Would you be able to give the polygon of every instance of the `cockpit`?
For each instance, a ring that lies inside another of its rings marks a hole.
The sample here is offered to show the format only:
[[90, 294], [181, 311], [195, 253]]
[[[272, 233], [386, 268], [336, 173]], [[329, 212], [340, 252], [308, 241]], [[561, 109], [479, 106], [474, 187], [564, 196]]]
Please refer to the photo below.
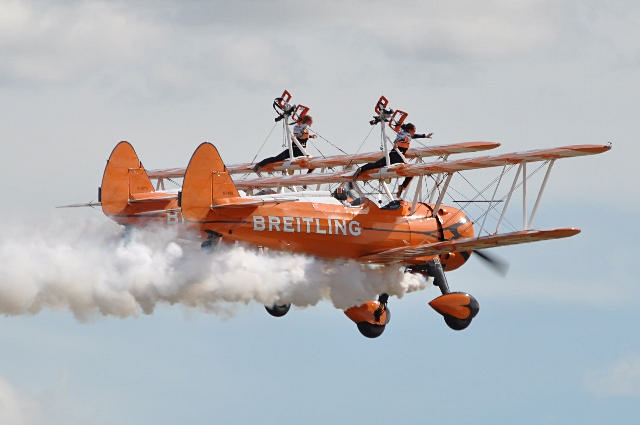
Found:
[[344, 183], [336, 188], [332, 193], [332, 196], [336, 199], [342, 202], [343, 205], [350, 207], [354, 207], [359, 206], [363, 204], [365, 199], [355, 188], [355, 185], [351, 182], [347, 182], [349, 183]]

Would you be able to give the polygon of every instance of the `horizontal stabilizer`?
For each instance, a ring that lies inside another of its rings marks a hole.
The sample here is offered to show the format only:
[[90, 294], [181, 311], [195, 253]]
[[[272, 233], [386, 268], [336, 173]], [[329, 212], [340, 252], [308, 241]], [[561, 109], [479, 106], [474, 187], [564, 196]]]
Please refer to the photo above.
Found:
[[133, 216], [140, 217], [158, 217], [160, 216], [165, 217], [167, 213], [180, 213], [182, 209], [178, 208], [172, 208], [170, 209], [164, 209], [144, 211], [139, 212], [130, 214]]
[[82, 203], [72, 204], [66, 205], [56, 206], [56, 208], [70, 208], [89, 207], [94, 207], [101, 206], [101, 202], [90, 202], [88, 203]]
[[146, 193], [131, 194], [129, 201], [132, 203], [138, 203], [153, 202], [162, 201], [177, 200], [178, 195], [174, 193], [160, 192], [148, 192]]

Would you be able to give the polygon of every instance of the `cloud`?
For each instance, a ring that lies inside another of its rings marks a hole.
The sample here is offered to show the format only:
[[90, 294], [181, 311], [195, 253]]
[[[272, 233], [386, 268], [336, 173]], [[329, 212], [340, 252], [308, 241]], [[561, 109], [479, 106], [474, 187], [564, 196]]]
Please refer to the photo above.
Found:
[[359, 65], [373, 59], [379, 68], [392, 67], [398, 58], [418, 63], [458, 61], [463, 58], [471, 59], [503, 57], [552, 42], [558, 28], [556, 15], [540, 1], [513, 2], [493, 0], [495, 9], [468, 0], [451, 5], [437, 2], [411, 2], [391, 8], [387, 2], [312, 2], [303, 4], [287, 1], [245, 4], [229, 4], [225, 2], [78, 2], [46, 3], [0, 0], [0, 51], [6, 59], [0, 65], [0, 76], [6, 83], [19, 82], [26, 84], [58, 84], [81, 83], [152, 92], [160, 87], [170, 90], [194, 89], [215, 84], [212, 80], [262, 85], [278, 83], [307, 75], [343, 74], [345, 66], [336, 67], [336, 58], [344, 58], [345, 64], [365, 72]]
[[[410, 1], [391, 5], [384, 1], [300, 2], [285, 0], [266, 2], [139, 1], [36, 2], [0, 1], [0, 53], [4, 59], [0, 64], [0, 87], [58, 87], [89, 91], [92, 96], [108, 97], [119, 101], [135, 99], [192, 99], [204, 96], [224, 97], [223, 93], [272, 92], [274, 87], [313, 87], [322, 93], [326, 87], [372, 88], [379, 89], [398, 86], [437, 87], [466, 86], [488, 74], [497, 79], [525, 74], [534, 66], [537, 71], [519, 86], [540, 80], [547, 86], [547, 78], [559, 79], [558, 64], [586, 61], [594, 66], [569, 66], [564, 72], [584, 72], [585, 68], [592, 74], [621, 61], [632, 67], [639, 57], [628, 59], [633, 44], [611, 35], [617, 27], [615, 15], [600, 8], [579, 5], [578, 10], [547, 0], [529, 0], [518, 2], [495, 0], [480, 3], [466, 0], [446, 3], [435, 1]], [[627, 18], [620, 31], [631, 41], [636, 28]], [[524, 59], [526, 67], [516, 66]]]
[[0, 64], [0, 85], [11, 86], [71, 85], [107, 89], [118, 95], [132, 92], [137, 96], [151, 97], [166, 93], [187, 96], [204, 87], [223, 85], [230, 80], [236, 83], [253, 85], [279, 83], [287, 77], [286, 56], [290, 53], [275, 38], [256, 30], [236, 31], [236, 27], [230, 23], [214, 21], [205, 26], [186, 26], [180, 21], [169, 23], [163, 19], [162, 10], [151, 12], [156, 3], [140, 7], [131, 3], [119, 2], [68, 2], [52, 4], [0, 0], [0, 52], [5, 59]]
[[41, 394], [35, 394], [18, 387], [4, 377], [0, 376], [0, 425], [61, 425], [83, 423], [97, 424], [102, 422], [93, 407], [82, 403], [70, 395], [67, 386], [66, 372], [59, 383], [53, 388], [45, 389]]
[[385, 43], [388, 50], [424, 61], [448, 59], [462, 59], [495, 58], [529, 50], [543, 44], [549, 43], [557, 32], [556, 17], [552, 10], [544, 6], [551, 2], [539, 1], [510, 2], [496, 0], [487, 2], [462, 1], [449, 3], [435, 2], [411, 2], [390, 7], [388, 2], [374, 2], [367, 6], [368, 12], [366, 19], [354, 19], [361, 9], [356, 2], [349, 3], [350, 9], [346, 14], [348, 19], [342, 24], [354, 26], [368, 32], [373, 43]]
[[130, 62], [140, 57], [145, 45], [153, 40], [158, 31], [153, 24], [140, 18], [134, 10], [126, 9], [100, 2], [70, 2], [47, 7], [34, 3], [8, 0], [1, 3], [3, 14], [0, 14], [0, 50], [8, 60], [4, 60], [0, 70], [5, 79], [39, 83], [66, 83], [82, 77], [94, 78], [98, 76], [103, 65], [125, 61]]
[[598, 397], [604, 398], [625, 397], [640, 398], [640, 355], [631, 355], [621, 358], [611, 365], [605, 368], [595, 371], [587, 373], [585, 377], [585, 386], [589, 392]]
[[0, 422], [4, 425], [25, 425], [32, 424], [36, 418], [37, 403], [31, 398], [24, 394], [5, 379], [0, 376]]

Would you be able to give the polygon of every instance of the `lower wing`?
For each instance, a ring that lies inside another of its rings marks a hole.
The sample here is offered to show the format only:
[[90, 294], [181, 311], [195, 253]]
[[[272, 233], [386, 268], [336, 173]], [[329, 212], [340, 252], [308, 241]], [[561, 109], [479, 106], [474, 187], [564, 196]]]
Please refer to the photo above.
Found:
[[463, 252], [502, 246], [520, 244], [553, 239], [566, 238], [577, 234], [581, 231], [576, 228], [561, 228], [550, 230], [525, 230], [509, 233], [485, 236], [476, 238], [460, 239], [437, 242], [423, 245], [396, 248], [366, 255], [359, 258], [360, 261], [375, 263], [386, 263], [407, 261], [419, 257], [423, 257], [455, 252]]

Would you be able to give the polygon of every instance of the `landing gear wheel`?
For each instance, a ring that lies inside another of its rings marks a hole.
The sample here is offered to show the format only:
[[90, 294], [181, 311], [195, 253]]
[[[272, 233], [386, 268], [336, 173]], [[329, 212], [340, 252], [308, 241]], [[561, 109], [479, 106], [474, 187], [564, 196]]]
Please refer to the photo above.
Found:
[[444, 315], [444, 320], [447, 325], [453, 330], [459, 331], [467, 328], [471, 324], [472, 318], [462, 319], [447, 315]]
[[479, 304], [475, 298], [469, 294], [461, 292], [450, 292], [431, 301], [429, 305], [442, 315], [447, 325], [452, 329], [458, 331], [465, 329], [471, 324], [472, 319], [476, 316], [479, 311]]
[[216, 246], [217, 244], [217, 240], [215, 239], [205, 239], [201, 244], [201, 249], [209, 251], [213, 250]]
[[386, 319], [384, 324], [375, 324], [368, 322], [356, 322], [358, 329], [362, 335], [368, 338], [376, 338], [380, 336], [384, 331], [386, 326], [390, 321], [391, 313], [390, 315], [390, 310], [386, 305], [388, 295], [382, 294], [380, 300], [384, 303], [382, 307], [384, 312], [386, 313]]
[[433, 276], [435, 285], [441, 290], [442, 296], [436, 298], [428, 303], [432, 308], [442, 315], [449, 328], [458, 331], [466, 329], [471, 323], [472, 319], [476, 316], [479, 311], [479, 304], [475, 298], [469, 294], [461, 292], [451, 292], [448, 285], [443, 269], [438, 256], [426, 264], [425, 270], [429, 276]]
[[218, 244], [221, 240], [222, 234], [219, 233], [211, 230], [205, 230], [208, 236], [201, 244], [201, 249], [208, 251], [213, 251], [213, 250]]
[[383, 333], [386, 326], [390, 320], [390, 311], [387, 305], [389, 295], [384, 293], [379, 296], [377, 301], [368, 301], [361, 305], [352, 307], [344, 311], [344, 312], [356, 325], [360, 333], [367, 338], [377, 338]]
[[281, 317], [287, 314], [288, 311], [290, 310], [291, 304], [284, 304], [282, 305], [274, 305], [270, 307], [266, 306], [265, 307], [266, 311], [272, 316], [277, 317]]
[[357, 325], [358, 329], [362, 335], [368, 338], [376, 338], [380, 336], [384, 332], [386, 325], [380, 325], [372, 324], [368, 322], [358, 322]]

